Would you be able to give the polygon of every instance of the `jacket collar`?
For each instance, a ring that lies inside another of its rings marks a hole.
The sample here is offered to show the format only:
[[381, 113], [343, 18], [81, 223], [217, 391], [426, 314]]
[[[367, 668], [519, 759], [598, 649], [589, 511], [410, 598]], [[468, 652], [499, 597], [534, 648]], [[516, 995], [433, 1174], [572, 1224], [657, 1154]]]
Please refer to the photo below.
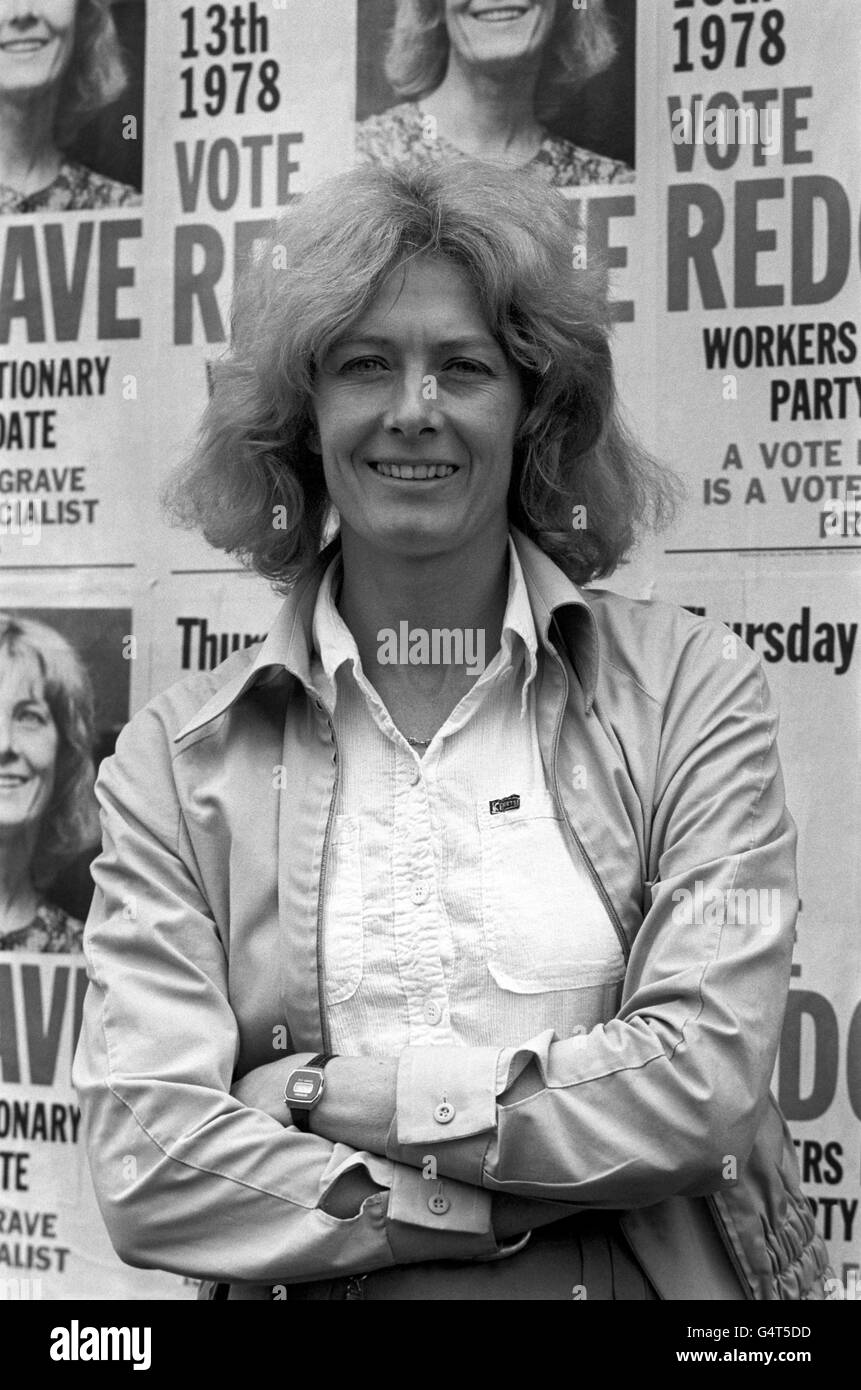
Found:
[[[337, 535], [322, 551], [311, 568], [288, 595], [251, 665], [230, 678], [213, 694], [173, 738], [176, 744], [228, 710], [249, 688], [284, 671], [298, 679], [306, 689], [313, 690], [310, 667], [312, 622], [317, 593], [323, 574], [341, 544]], [[545, 649], [552, 650], [550, 631], [554, 619], [581, 684], [586, 712], [591, 710], [597, 685], [599, 654], [597, 626], [594, 615], [581, 591], [537, 545], [513, 526], [510, 531], [521, 563], [538, 636]]]

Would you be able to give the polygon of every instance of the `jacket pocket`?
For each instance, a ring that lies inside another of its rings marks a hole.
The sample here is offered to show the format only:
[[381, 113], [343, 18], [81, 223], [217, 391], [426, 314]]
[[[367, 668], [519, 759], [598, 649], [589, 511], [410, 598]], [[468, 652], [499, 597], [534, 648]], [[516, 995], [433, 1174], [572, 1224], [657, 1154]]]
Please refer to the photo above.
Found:
[[[527, 994], [613, 986], [623, 979], [626, 968], [614, 927], [586, 871], [574, 858], [556, 804], [548, 791], [521, 794], [519, 807], [492, 814], [486, 801], [477, 806], [481, 840], [483, 925], [489, 973], [502, 989]], [[616, 996], [613, 988], [606, 988], [607, 996]]]
[[330, 841], [323, 939], [326, 997], [329, 1006], [343, 1003], [355, 993], [361, 982], [363, 970], [363, 894], [359, 818], [351, 815], [336, 815]]

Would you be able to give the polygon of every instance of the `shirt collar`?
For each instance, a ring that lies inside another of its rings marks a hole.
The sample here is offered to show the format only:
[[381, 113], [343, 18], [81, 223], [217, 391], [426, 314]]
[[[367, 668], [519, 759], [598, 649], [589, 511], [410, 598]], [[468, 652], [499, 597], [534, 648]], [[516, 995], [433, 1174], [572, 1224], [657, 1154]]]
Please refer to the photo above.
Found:
[[[313, 649], [312, 670], [316, 685], [325, 687], [324, 694], [330, 709], [334, 709], [337, 691], [336, 674], [345, 663], [350, 663], [354, 676], [360, 666], [360, 655], [354, 638], [338, 610], [335, 597], [342, 572], [342, 558], [339, 552], [331, 560], [320, 583], [312, 620], [311, 636]], [[509, 535], [509, 562], [508, 595], [502, 624], [501, 645], [503, 652], [503, 668], [517, 665], [522, 652], [525, 668], [522, 703], [525, 707], [526, 692], [537, 671], [537, 636], [522, 568], [513, 539]]]
[[[581, 591], [537, 545], [516, 528], [511, 528], [512, 553], [519, 564], [511, 566], [505, 626], [519, 635], [525, 645], [529, 681], [535, 675], [538, 641], [549, 651], [554, 646], [550, 628], [555, 627], [565, 645], [581, 686], [586, 713], [592, 709], [598, 679], [599, 647], [596, 619]], [[336, 536], [319, 555], [313, 565], [291, 590], [250, 665], [244, 667], [218, 688], [174, 737], [176, 743], [226, 712], [252, 685], [286, 672], [301, 682], [308, 691], [316, 695], [312, 672], [314, 618], [321, 584], [330, 570], [330, 591], [335, 559], [340, 556], [340, 539]]]

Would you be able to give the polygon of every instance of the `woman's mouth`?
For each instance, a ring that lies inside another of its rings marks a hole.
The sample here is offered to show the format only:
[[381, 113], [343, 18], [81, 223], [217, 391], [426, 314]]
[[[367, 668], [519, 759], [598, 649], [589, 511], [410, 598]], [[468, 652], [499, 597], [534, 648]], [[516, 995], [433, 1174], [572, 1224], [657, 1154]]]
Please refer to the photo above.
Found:
[[471, 12], [471, 17], [479, 21], [493, 23], [509, 22], [520, 18], [528, 12], [528, 7], [507, 6], [487, 9], [476, 9]]
[[445, 463], [398, 463], [371, 460], [367, 463], [379, 476], [407, 481], [427, 481], [447, 478], [459, 470], [456, 466]]
[[16, 790], [30, 780], [28, 776], [9, 774], [0, 774], [0, 792]]
[[27, 54], [41, 50], [51, 41], [47, 37], [10, 40], [0, 43], [0, 48], [4, 53], [19, 54]]

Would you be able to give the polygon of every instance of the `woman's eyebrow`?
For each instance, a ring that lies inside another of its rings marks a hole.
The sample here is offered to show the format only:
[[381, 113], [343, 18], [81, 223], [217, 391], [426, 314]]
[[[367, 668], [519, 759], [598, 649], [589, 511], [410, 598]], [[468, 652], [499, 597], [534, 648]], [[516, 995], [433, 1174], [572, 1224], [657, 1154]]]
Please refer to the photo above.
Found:
[[499, 343], [491, 336], [482, 334], [441, 340], [437, 345], [442, 349], [448, 351], [458, 350], [463, 351], [477, 350], [486, 351], [491, 350], [501, 354], [503, 351]]
[[[498, 342], [489, 335], [468, 335], [431, 341], [430, 346], [442, 351], [492, 350], [499, 353], [503, 351]], [[373, 333], [348, 333], [332, 342], [328, 351], [333, 352], [349, 346], [364, 345], [385, 348], [398, 347], [399, 342], [386, 336]]]

